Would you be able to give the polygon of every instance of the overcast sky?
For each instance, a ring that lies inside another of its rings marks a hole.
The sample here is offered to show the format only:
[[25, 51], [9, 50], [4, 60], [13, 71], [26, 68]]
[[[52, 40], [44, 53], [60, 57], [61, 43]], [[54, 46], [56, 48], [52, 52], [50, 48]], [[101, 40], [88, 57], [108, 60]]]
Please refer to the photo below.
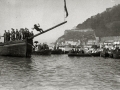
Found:
[[[0, 32], [2, 36], [4, 32], [4, 30], [11, 30], [11, 28], [17, 29], [24, 28], [26, 27], [30, 29], [30, 32], [32, 29], [34, 24], [39, 23], [41, 27], [44, 31], [45, 30], [51, 27], [64, 21], [64, 0], [0, 0]], [[107, 10], [105, 9], [111, 7], [120, 3], [120, 0], [66, 0], [67, 7], [69, 15], [66, 20], [69, 22], [51, 31], [39, 36], [33, 39], [36, 40], [37, 40], [42, 43], [42, 42], [46, 42], [50, 43], [53, 42], [59, 37], [65, 33], [63, 32], [67, 29], [70, 29], [77, 25], [77, 24], [81, 23], [87, 19], [88, 18], [92, 16]], [[35, 34], [39, 32], [34, 31]]]

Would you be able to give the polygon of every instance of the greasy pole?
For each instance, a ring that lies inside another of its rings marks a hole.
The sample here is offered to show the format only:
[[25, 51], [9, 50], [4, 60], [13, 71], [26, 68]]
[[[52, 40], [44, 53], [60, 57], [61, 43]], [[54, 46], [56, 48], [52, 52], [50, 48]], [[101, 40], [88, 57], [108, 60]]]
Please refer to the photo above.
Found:
[[28, 38], [29, 39], [31, 39], [40, 35], [49, 31], [53, 29], [66, 23], [68, 22], [66, 21], [63, 22], [52, 27], [44, 31], [37, 34], [33, 36]]

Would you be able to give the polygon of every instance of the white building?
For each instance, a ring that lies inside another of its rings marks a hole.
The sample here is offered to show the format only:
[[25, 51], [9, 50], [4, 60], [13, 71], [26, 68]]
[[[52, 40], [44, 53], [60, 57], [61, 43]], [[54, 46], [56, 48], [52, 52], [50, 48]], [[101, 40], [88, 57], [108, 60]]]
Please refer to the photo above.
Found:
[[65, 41], [65, 45], [78, 45], [79, 41], [69, 40], [67, 41]]

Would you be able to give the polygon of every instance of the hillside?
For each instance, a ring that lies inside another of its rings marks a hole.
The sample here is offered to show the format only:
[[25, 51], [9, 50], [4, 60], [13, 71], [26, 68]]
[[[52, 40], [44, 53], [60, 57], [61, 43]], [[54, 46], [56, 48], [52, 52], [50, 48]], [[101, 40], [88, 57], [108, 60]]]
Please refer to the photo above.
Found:
[[91, 28], [95, 31], [96, 35], [101, 37], [102, 36], [116, 36], [120, 35], [120, 4], [118, 5], [117, 5], [111, 8], [107, 8], [105, 11], [100, 14], [98, 14], [89, 18], [81, 24], [79, 24], [78, 23], [77, 28], [82, 29], [84, 29]]
[[[95, 31], [95, 35], [99, 37], [108, 36], [120, 36], [120, 4], [115, 6], [114, 6], [111, 8], [107, 8], [105, 11], [94, 16], [92, 16], [86, 20], [81, 24], [78, 24], [76, 28], [78, 30], [85, 30], [90, 29], [94, 30], [93, 34]], [[57, 39], [56, 42], [63, 42], [67, 40], [71, 40], [72, 38], [72, 40], [81, 39], [84, 34], [85, 38], [90, 39], [91, 37], [91, 35], [89, 35], [89, 32], [85, 33], [72, 32], [75, 30], [70, 30], [68, 34], [65, 34]]]
[[[92, 29], [86, 29], [79, 31], [81, 30], [77, 30], [73, 29], [71, 30], [65, 30], [64, 36], [63, 34], [62, 36], [58, 38], [56, 42], [60, 42], [59, 43], [67, 41], [79, 41], [77, 40], [83, 41], [84, 38], [84, 41], [92, 39], [95, 39], [94, 32]], [[85, 32], [85, 30], [86, 30], [86, 31]]]

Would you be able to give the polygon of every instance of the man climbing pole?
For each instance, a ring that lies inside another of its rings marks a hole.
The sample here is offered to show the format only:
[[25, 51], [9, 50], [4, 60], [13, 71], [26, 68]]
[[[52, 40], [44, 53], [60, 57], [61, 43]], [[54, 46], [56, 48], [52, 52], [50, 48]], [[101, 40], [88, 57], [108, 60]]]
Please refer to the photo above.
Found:
[[40, 32], [43, 32], [43, 30], [44, 29], [40, 28], [39, 22], [37, 26], [37, 24], [34, 25], [33, 31], [35, 29]]

